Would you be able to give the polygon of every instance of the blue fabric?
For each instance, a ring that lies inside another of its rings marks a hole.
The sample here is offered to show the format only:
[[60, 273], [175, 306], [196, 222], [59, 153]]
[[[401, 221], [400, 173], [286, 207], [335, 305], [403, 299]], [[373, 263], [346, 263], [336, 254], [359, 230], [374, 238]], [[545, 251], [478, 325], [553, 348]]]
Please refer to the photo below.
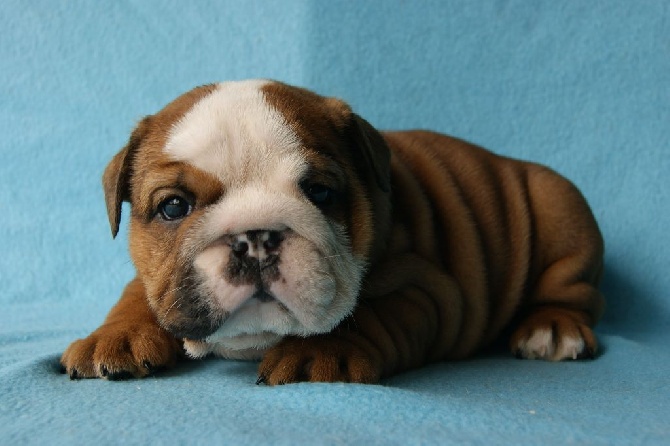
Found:
[[[670, 56], [670, 5], [666, 0], [554, 1], [281, 1], [96, 1], [6, 0], [0, 3], [0, 228], [0, 444], [104, 444], [227, 443], [236, 444], [357, 443], [670, 444], [670, 334], [670, 230]], [[508, 155], [531, 159], [550, 165], [576, 182], [591, 204], [607, 241], [605, 292], [610, 306], [597, 330], [605, 351], [597, 360], [555, 364], [516, 360], [498, 352], [462, 362], [437, 364], [384, 381], [381, 385], [302, 384], [273, 388], [254, 385], [256, 363], [209, 360], [185, 364], [168, 373], [140, 381], [114, 382], [91, 380], [72, 382], [57, 372], [57, 358], [71, 340], [86, 335], [100, 323], [133, 273], [126, 248], [125, 223], [118, 241], [110, 238], [100, 184], [101, 169], [124, 143], [134, 122], [198, 83], [250, 77], [272, 77], [346, 99], [378, 128], [424, 127], [454, 134]]]

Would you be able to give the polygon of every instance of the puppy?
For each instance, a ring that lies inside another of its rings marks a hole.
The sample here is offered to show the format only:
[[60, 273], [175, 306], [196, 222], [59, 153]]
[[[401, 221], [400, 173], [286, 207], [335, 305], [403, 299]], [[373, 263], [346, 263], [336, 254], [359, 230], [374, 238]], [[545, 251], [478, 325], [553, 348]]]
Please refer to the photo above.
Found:
[[64, 370], [73, 378], [103, 377], [110, 379], [141, 377], [174, 364], [184, 354], [196, 358], [212, 354], [227, 358], [260, 360], [259, 381], [273, 385], [302, 381], [339, 381], [371, 383], [393, 374], [439, 360], [468, 358], [507, 332], [511, 351], [522, 358], [553, 360], [592, 358], [598, 347], [592, 329], [602, 312], [603, 299], [596, 286], [602, 271], [603, 240], [586, 200], [570, 182], [545, 167], [496, 155], [455, 138], [427, 131], [379, 132], [342, 102], [274, 81], [253, 80], [202, 86], [182, 95], [159, 112], [143, 119], [104, 172], [103, 185], [112, 234], [118, 234], [122, 201], [131, 202], [130, 251], [137, 273], [102, 325], [87, 338], [74, 341], [60, 358]]

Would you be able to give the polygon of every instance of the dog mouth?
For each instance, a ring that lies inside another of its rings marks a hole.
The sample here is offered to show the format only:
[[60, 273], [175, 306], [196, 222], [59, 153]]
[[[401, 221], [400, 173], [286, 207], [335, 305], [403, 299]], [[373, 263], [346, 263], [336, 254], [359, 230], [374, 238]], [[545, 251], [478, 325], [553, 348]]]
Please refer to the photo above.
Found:
[[280, 336], [272, 326], [286, 320], [290, 312], [284, 303], [268, 289], [259, 285], [241, 304], [227, 313], [225, 319], [220, 321], [216, 330], [204, 337], [197, 339], [209, 343], [223, 343], [230, 349], [235, 350], [250, 347], [259, 348], [265, 346], [271, 339], [273, 343]]
[[234, 318], [238, 312], [242, 312], [251, 307], [257, 307], [274, 304], [284, 311], [288, 311], [287, 307], [272, 293], [263, 286], [258, 286], [255, 291], [246, 298], [242, 304], [233, 310], [226, 311], [221, 314], [215, 314], [200, 307], [198, 311], [191, 311], [182, 322], [181, 326], [173, 326], [169, 330], [178, 337], [196, 340], [204, 340], [217, 331], [225, 326], [227, 322]]
[[274, 295], [269, 292], [263, 287], [262, 287], [257, 290], [257, 291], [253, 293], [250, 299], [254, 299], [259, 301], [260, 302], [265, 303], [275, 301], [277, 300]]
[[276, 305], [284, 312], [289, 312], [288, 307], [270, 291], [263, 285], [259, 284], [256, 290], [236, 309], [229, 313], [227, 318], [223, 321], [221, 325], [224, 325], [227, 320], [237, 312], [249, 306], [256, 306], [266, 304], [272, 304]]

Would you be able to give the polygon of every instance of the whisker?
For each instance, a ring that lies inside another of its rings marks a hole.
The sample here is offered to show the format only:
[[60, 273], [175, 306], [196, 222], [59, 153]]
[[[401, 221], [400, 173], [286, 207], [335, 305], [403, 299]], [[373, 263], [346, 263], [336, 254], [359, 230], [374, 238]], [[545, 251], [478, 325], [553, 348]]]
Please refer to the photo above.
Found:
[[339, 257], [343, 257], [345, 255], [341, 254], [334, 254], [336, 255], [324, 256], [323, 255], [322, 259], [327, 259]]
[[[171, 310], [179, 303], [179, 305], [184, 298], [186, 296], [184, 295], [179, 298], [175, 300], [171, 306], [166, 310], [162, 318], [166, 318]], [[161, 297], [162, 300], [167, 294], [182, 290], [182, 289], [186, 288], [186, 285], [182, 285], [176, 288], [166, 291]]]

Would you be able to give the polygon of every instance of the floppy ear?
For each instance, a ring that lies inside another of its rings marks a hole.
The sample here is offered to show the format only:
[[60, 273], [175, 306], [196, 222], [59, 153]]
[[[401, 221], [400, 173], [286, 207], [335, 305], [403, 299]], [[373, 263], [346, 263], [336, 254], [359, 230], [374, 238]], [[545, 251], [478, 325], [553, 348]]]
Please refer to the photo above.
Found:
[[128, 142], [124, 148], [116, 154], [107, 166], [104, 172], [102, 179], [108, 217], [113, 237], [115, 238], [118, 233], [121, 217], [122, 201], [130, 201], [130, 184], [132, 164], [132, 160], [143, 139], [147, 132], [150, 117], [148, 116], [141, 121], [132, 133]]
[[359, 167], [373, 172], [376, 184], [384, 192], [390, 192], [390, 151], [385, 141], [380, 133], [364, 119], [352, 111], [347, 103], [335, 97], [325, 97], [325, 102], [330, 111], [330, 118], [337, 128], [343, 129], [349, 139], [353, 142], [352, 153], [354, 160]]
[[385, 192], [390, 192], [390, 151], [385, 141], [380, 133], [364, 119], [355, 113], [351, 113], [352, 122], [351, 124], [353, 132], [353, 137], [359, 150], [355, 155], [362, 158], [369, 168], [373, 171], [376, 182], [380, 189]]

